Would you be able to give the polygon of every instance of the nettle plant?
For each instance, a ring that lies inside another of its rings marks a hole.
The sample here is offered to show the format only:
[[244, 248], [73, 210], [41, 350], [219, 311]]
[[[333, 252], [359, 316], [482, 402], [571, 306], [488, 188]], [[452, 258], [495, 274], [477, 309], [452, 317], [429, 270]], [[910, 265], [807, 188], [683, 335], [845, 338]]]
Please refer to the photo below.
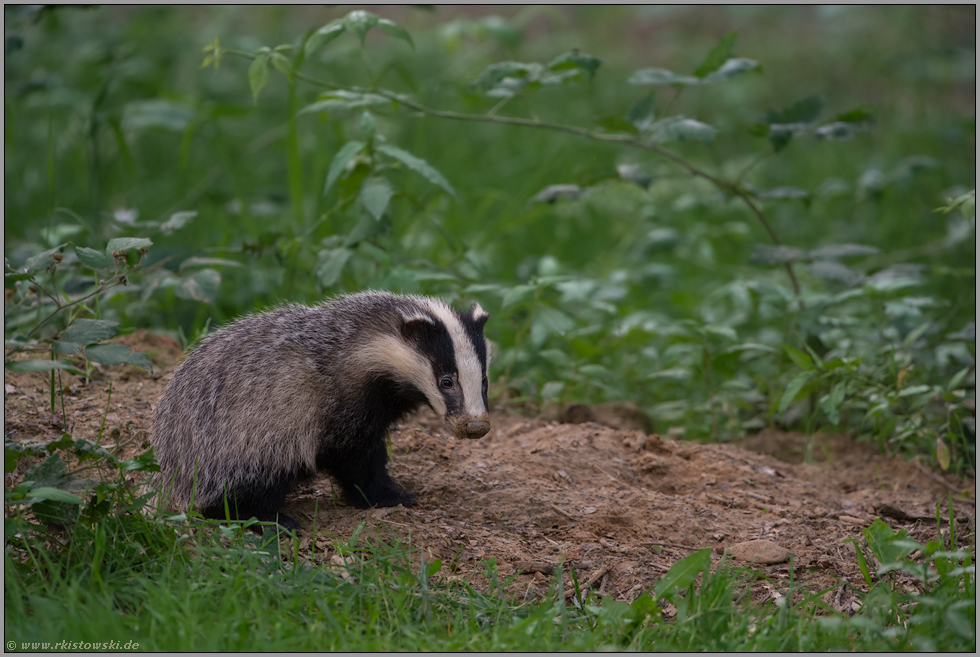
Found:
[[[658, 429], [685, 426], [689, 434], [726, 438], [773, 423], [854, 430], [898, 451], [931, 453], [941, 467], [971, 468], [975, 459], [966, 404], [975, 381], [972, 325], [952, 326], [942, 312], [947, 302], [920, 292], [935, 273], [970, 278], [971, 272], [937, 272], [859, 244], [836, 244], [809, 251], [781, 244], [768, 212], [783, 203], [813, 204], [818, 196], [846, 192], [867, 200], [939, 165], [929, 158], [909, 157], [889, 171], [869, 170], [853, 184], [833, 180], [817, 191], [785, 186], [761, 190], [751, 184], [753, 169], [800, 141], [844, 142], [874, 127], [874, 112], [864, 106], [824, 119], [824, 100], [812, 95], [761, 115], [762, 121], [744, 127], [763, 147], [711, 167], [688, 158], [691, 145], [713, 146], [721, 130], [699, 118], [669, 113], [681, 94], [731, 84], [762, 71], [756, 61], [736, 55], [736, 32], [728, 32], [689, 75], [655, 67], [635, 71], [626, 82], [637, 90], [633, 104], [588, 126], [541, 120], [533, 100], [547, 89], [596, 83], [602, 61], [576, 49], [540, 62], [501, 61], [488, 66], [462, 91], [467, 103], [486, 105], [479, 113], [429, 107], [413, 93], [382, 88], [366, 57], [366, 36], [377, 29], [415, 49], [412, 37], [396, 23], [366, 11], [353, 11], [287, 44], [247, 51], [223, 47], [217, 39], [206, 47], [204, 65], [215, 67], [229, 55], [250, 60], [247, 79], [256, 103], [275, 71], [287, 79], [287, 169], [299, 233], [277, 245], [281, 254], [311, 266], [320, 290], [374, 286], [414, 291], [422, 287], [462, 299], [478, 298], [495, 313], [499, 402], [542, 404], [594, 399], [633, 399], [651, 411]], [[440, 224], [440, 207], [464, 196], [436, 166], [392, 141], [380, 126], [419, 118], [555, 132], [616, 147], [625, 154], [614, 173], [585, 183], [550, 185], [526, 200], [546, 206], [567, 222], [554, 231], [574, 231], [613, 205], [639, 220], [623, 227], [615, 262], [601, 275], [570, 267], [551, 255], [529, 256], [513, 270], [493, 265], [509, 245], [488, 238], [479, 248], [464, 243]], [[334, 203], [317, 219], [304, 225], [299, 137], [311, 115], [343, 139], [325, 172], [321, 194]], [[757, 245], [746, 268], [730, 279], [694, 291], [677, 281], [679, 268], [710, 258], [721, 242], [742, 243], [752, 231], [746, 221], [755, 222], [771, 242]], [[365, 86], [343, 85], [307, 72], [330, 70], [319, 63], [338, 39], [357, 38], [368, 79]], [[660, 223], [650, 201], [659, 193], [654, 181], [671, 181], [673, 210], [679, 215], [692, 208], [738, 217], [720, 226], [694, 220], [684, 227]], [[946, 210], [958, 215], [939, 251], [968, 241], [974, 233], [973, 192], [954, 200]], [[651, 292], [666, 289], [685, 296], [686, 318], [650, 307]], [[423, 177], [436, 195], [417, 196], [404, 171]], [[418, 257], [435, 234], [448, 246], [434, 258]], [[411, 210], [412, 226], [396, 225], [395, 198]], [[485, 33], [504, 42], [499, 19], [488, 20]], [[457, 44], [462, 22], [449, 31]]]

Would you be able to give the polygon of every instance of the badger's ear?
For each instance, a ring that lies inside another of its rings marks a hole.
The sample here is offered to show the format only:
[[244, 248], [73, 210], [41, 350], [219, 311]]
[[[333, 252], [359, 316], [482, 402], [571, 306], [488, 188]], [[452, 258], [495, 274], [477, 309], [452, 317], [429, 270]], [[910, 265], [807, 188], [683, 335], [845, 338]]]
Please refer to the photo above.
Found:
[[479, 303], [474, 302], [469, 311], [471, 320], [481, 329], [485, 326], [489, 318], [489, 314], [481, 307]]
[[406, 313], [402, 315], [401, 334], [407, 341], [419, 341], [435, 324], [434, 320], [425, 314], [417, 313]]

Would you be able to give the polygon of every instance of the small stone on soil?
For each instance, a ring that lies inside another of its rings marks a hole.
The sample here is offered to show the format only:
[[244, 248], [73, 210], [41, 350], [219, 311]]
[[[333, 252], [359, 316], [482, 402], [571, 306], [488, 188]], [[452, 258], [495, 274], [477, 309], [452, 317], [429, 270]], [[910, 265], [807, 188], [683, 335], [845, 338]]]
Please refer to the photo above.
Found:
[[771, 565], [787, 562], [792, 554], [786, 549], [769, 540], [759, 539], [736, 544], [730, 547], [729, 552], [732, 558], [761, 565]]

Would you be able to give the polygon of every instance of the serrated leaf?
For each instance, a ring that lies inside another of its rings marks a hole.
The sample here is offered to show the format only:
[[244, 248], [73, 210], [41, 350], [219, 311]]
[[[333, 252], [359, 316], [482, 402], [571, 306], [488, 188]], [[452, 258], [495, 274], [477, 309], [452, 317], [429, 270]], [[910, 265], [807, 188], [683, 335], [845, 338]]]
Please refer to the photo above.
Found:
[[213, 302], [219, 290], [221, 275], [216, 269], [202, 269], [191, 276], [179, 280], [174, 289], [175, 293], [179, 298], [204, 302], [209, 304]]
[[760, 69], [758, 62], [745, 58], [732, 58], [723, 63], [718, 69], [705, 77], [702, 82], [704, 84], [712, 84], [728, 80], [749, 72]]
[[131, 249], [136, 249], [149, 248], [153, 243], [150, 239], [144, 238], [124, 237], [122, 238], [116, 238], [109, 241], [106, 248], [106, 254], [111, 257], [112, 253], [117, 252], [124, 252]]
[[710, 145], [719, 131], [715, 128], [702, 122], [682, 116], [671, 116], [648, 125], [643, 128], [643, 134], [651, 141], [657, 143], [664, 143], [675, 140], [696, 140]]
[[109, 343], [109, 344], [89, 346], [85, 348], [86, 355], [89, 360], [106, 365], [117, 365], [125, 363], [129, 363], [141, 368], [152, 372], [152, 364], [145, 353], [134, 351], [127, 346], [119, 343]]
[[361, 10], [356, 10], [348, 13], [343, 19], [345, 27], [358, 36], [362, 47], [364, 46], [366, 33], [372, 27], [378, 24], [380, 17], [370, 12]]
[[49, 487], [41, 487], [30, 490], [29, 496], [36, 501], [45, 500], [69, 504], [82, 505], [84, 501], [72, 493], [57, 488]]
[[266, 85], [269, 77], [268, 64], [268, 54], [257, 57], [251, 64], [248, 69], [248, 77], [249, 85], [253, 95], [253, 102], [257, 104], [257, 98], [259, 94]]
[[346, 28], [342, 19], [337, 19], [325, 25], [314, 32], [307, 40], [304, 46], [304, 52], [306, 56], [331, 42], [342, 34]]
[[657, 584], [654, 590], [654, 594], [658, 598], [667, 597], [678, 591], [687, 589], [701, 573], [710, 566], [711, 558], [711, 549], [707, 548], [698, 551], [682, 559], [674, 564]]
[[47, 268], [55, 263], [55, 255], [60, 253], [65, 244], [62, 244], [58, 246], [31, 257], [26, 260], [22, 269], [24, 273], [31, 274]]
[[84, 265], [92, 269], [99, 270], [106, 270], [112, 268], [113, 264], [111, 259], [107, 257], [105, 253], [101, 251], [84, 247], [75, 246], [75, 252], [80, 262]]
[[120, 323], [111, 320], [77, 319], [60, 335], [61, 340], [85, 345], [100, 342], [115, 336]]
[[628, 84], [639, 85], [651, 85], [655, 86], [670, 85], [678, 85], [682, 86], [695, 85], [700, 83], [700, 79], [693, 76], [681, 75], [665, 69], [657, 68], [640, 69], [633, 73], [628, 80]]
[[25, 471], [24, 481], [33, 481], [34, 485], [40, 487], [52, 487], [60, 484], [66, 475], [67, 471], [67, 467], [60, 455], [53, 453], [44, 460], [32, 466]]
[[377, 147], [378, 151], [399, 161], [410, 169], [418, 173], [428, 180], [432, 183], [440, 187], [453, 197], [457, 196], [456, 192], [450, 184], [441, 173], [425, 161], [408, 152], [394, 146], [387, 144], [382, 144]]
[[811, 372], [802, 372], [793, 379], [787, 387], [782, 396], [779, 404], [778, 411], [781, 414], [785, 413], [786, 409], [809, 382], [812, 375]]
[[349, 162], [365, 148], [365, 143], [357, 141], [350, 141], [343, 145], [333, 159], [329, 168], [323, 193], [326, 194], [340, 175], [342, 174]]
[[178, 271], [183, 271], [190, 268], [205, 266], [227, 266], [243, 268], [245, 265], [237, 261], [220, 258], [202, 257], [192, 256], [181, 262]]
[[589, 54], [581, 53], [577, 50], [572, 50], [557, 57], [548, 64], [547, 69], [554, 71], [576, 70], [577, 69], [586, 71], [592, 80], [596, 71], [601, 66], [601, 60]]
[[409, 33], [404, 29], [391, 20], [384, 18], [379, 18], [377, 22], [377, 27], [388, 34], [394, 37], [402, 40], [409, 44], [414, 51], [414, 43]]
[[362, 183], [359, 196], [365, 208], [376, 220], [380, 220], [385, 211], [394, 192], [390, 183], [386, 178], [380, 177], [370, 177], [365, 179]]
[[722, 36], [720, 41], [708, 54], [699, 66], [694, 70], [694, 75], [699, 78], [703, 78], [709, 74], [719, 69], [731, 56], [737, 37], [737, 30], [732, 30]]
[[34, 359], [36, 360], [14, 361], [5, 361], [5, 369], [14, 372], [37, 372], [55, 370], [64, 370], [76, 375], [84, 375], [71, 363], [64, 360], [50, 360]]
[[324, 250], [319, 253], [318, 260], [314, 270], [321, 285], [326, 288], [334, 286], [341, 276], [344, 266], [354, 251], [347, 248], [341, 247], [336, 249]]

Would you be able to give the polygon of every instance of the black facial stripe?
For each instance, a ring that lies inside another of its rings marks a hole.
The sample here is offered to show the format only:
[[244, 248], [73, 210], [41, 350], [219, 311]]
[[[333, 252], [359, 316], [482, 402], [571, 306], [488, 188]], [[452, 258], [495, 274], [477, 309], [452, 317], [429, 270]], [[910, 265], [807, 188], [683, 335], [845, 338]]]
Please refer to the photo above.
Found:
[[460, 315], [460, 320], [473, 347], [479, 359], [482, 371], [481, 373], [485, 378], [487, 367], [487, 363], [486, 342], [484, 338], [483, 327], [486, 319], [474, 321], [470, 316], [464, 315]]
[[441, 322], [434, 320], [432, 324], [426, 324], [419, 330], [414, 339], [417, 349], [432, 363], [437, 386], [443, 375], [457, 373], [457, 367], [454, 348], [448, 330]]

